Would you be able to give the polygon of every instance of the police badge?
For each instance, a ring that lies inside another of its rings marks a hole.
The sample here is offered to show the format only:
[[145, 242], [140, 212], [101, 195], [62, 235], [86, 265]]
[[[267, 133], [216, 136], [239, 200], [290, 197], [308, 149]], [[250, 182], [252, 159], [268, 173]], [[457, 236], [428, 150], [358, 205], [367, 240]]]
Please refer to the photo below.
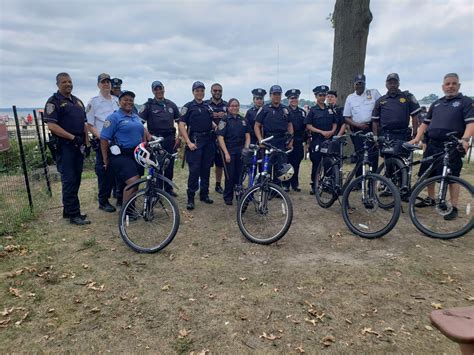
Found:
[[370, 90], [366, 90], [366, 95], [368, 100], [371, 100], [372, 98], [371, 90], [369, 89]]
[[55, 105], [52, 103], [47, 103], [46, 106], [46, 113], [47, 115], [51, 115], [54, 111], [55, 109]]
[[104, 123], [103, 127], [106, 128], [110, 127], [111, 123], [111, 121], [107, 119], [104, 121]]
[[400, 103], [405, 103], [406, 101], [407, 100], [403, 97], [402, 97], [399, 99]]
[[456, 101], [452, 103], [452, 106], [455, 107], [455, 108], [460, 106], [460, 102], [458, 101]]
[[226, 126], [226, 121], [222, 120], [221, 120], [218, 125], [218, 130], [223, 130]]

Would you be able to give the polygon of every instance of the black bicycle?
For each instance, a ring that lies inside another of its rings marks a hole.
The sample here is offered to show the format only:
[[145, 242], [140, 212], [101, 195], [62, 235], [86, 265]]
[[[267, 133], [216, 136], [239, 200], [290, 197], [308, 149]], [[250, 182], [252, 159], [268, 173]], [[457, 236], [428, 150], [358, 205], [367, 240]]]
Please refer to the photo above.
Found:
[[[396, 224], [400, 215], [401, 207], [401, 201], [396, 188], [390, 180], [371, 171], [369, 159], [369, 151], [374, 143], [373, 133], [363, 134], [361, 131], [352, 135], [364, 137], [363, 156], [356, 163], [353, 169], [344, 180], [343, 163], [348, 157], [343, 155], [343, 147], [346, 143], [346, 136], [335, 137], [322, 143], [319, 150], [323, 155], [315, 176], [315, 194], [317, 202], [322, 208], [330, 208], [342, 193], [342, 213], [344, 221], [350, 230], [358, 236], [371, 239], [380, 237], [388, 233]], [[362, 175], [354, 179], [355, 173], [362, 166]], [[387, 191], [391, 194], [382, 193]]]
[[135, 158], [138, 163], [148, 168], [148, 175], [125, 188], [128, 190], [140, 184], [145, 183], [144, 187], [132, 195], [122, 206], [119, 216], [119, 228], [120, 234], [125, 243], [136, 252], [145, 253], [155, 253], [168, 246], [177, 234], [180, 222], [180, 215], [177, 203], [163, 188], [164, 181], [177, 188], [172, 181], [162, 175], [176, 154], [170, 154], [160, 146], [160, 142], [164, 139], [153, 137], [155, 139], [148, 143], [141, 143], [135, 150]]
[[[269, 137], [259, 142], [265, 147], [263, 159], [257, 159], [260, 146], [251, 144], [247, 153], [247, 157], [243, 155], [244, 165], [239, 188], [239, 194], [237, 210], [237, 222], [242, 233], [249, 241], [260, 244], [271, 244], [281, 239], [287, 232], [291, 225], [293, 214], [293, 207], [289, 196], [280, 186], [272, 182], [271, 166], [274, 160], [278, 162], [278, 155], [283, 155], [287, 153], [267, 143], [274, 137]], [[281, 164], [280, 170], [272, 169], [280, 180], [285, 180], [291, 178], [292, 167], [288, 164]], [[259, 172], [260, 163], [262, 167]]]
[[[459, 154], [455, 151], [462, 149], [461, 141], [456, 137], [456, 132], [447, 133], [448, 140], [444, 144], [444, 151], [414, 162], [414, 151], [419, 150], [418, 146], [407, 143], [400, 144], [390, 140], [382, 139], [381, 152], [384, 157], [384, 163], [379, 167], [378, 172], [390, 178], [398, 188], [402, 199], [409, 202], [409, 215], [416, 228], [428, 237], [443, 239], [453, 239], [464, 235], [472, 230], [474, 221], [473, 216], [473, 186], [465, 180], [451, 175], [450, 158], [451, 154]], [[425, 162], [430, 164], [426, 171], [418, 179], [412, 186], [413, 167]], [[443, 170], [441, 175], [428, 178], [442, 164]]]

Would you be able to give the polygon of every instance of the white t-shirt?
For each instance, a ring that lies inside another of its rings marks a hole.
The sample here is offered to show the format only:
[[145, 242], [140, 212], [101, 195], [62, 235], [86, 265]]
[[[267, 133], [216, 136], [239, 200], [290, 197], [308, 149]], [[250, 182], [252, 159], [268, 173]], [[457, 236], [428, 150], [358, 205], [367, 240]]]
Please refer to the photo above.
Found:
[[92, 98], [86, 108], [87, 123], [97, 128], [99, 135], [103, 127], [103, 125], [107, 117], [119, 108], [119, 101], [117, 97], [112, 95], [110, 100], [105, 98], [99, 93], [99, 95]]
[[361, 95], [357, 95], [355, 91], [346, 98], [343, 114], [344, 117], [352, 117], [352, 121], [353, 120], [358, 123], [367, 123], [371, 121], [373, 109], [377, 100], [382, 96], [376, 89], [366, 89]]

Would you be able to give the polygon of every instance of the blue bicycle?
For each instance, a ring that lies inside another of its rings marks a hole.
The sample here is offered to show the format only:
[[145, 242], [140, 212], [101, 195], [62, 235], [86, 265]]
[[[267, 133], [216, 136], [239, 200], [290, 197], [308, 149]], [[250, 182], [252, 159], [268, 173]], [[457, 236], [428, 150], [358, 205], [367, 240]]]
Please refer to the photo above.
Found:
[[258, 158], [261, 147], [257, 145], [250, 145], [249, 149], [243, 152], [244, 167], [237, 193], [238, 200], [237, 213], [237, 222], [242, 233], [249, 241], [260, 244], [271, 244], [282, 238], [290, 228], [293, 215], [293, 209], [291, 201], [287, 193], [277, 184], [273, 182], [272, 174], [281, 181], [285, 181], [291, 178], [293, 174], [292, 165], [281, 162], [286, 159], [286, 152], [279, 149], [268, 143], [273, 137], [269, 137], [259, 142], [264, 146], [264, 155], [262, 159]]

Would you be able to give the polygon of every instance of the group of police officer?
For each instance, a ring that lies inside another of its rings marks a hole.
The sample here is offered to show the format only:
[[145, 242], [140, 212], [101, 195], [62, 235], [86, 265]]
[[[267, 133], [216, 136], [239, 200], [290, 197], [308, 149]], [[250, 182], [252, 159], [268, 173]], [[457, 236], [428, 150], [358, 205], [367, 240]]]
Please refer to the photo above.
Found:
[[[283, 183], [284, 189], [299, 192], [299, 167], [304, 155], [303, 145], [307, 141], [312, 164], [310, 193], [314, 194], [315, 171], [321, 159], [320, 145], [326, 140], [346, 132], [373, 132], [376, 137], [383, 135], [395, 140], [417, 143], [427, 136], [425, 156], [438, 152], [446, 138], [446, 133], [455, 130], [463, 141], [464, 151], [468, 148], [468, 139], [474, 135], [474, 102], [459, 92], [460, 86], [458, 75], [452, 72], [444, 77], [442, 86], [445, 96], [436, 101], [425, 114], [412, 93], [399, 90], [400, 78], [395, 72], [386, 77], [387, 94], [381, 96], [376, 89], [366, 89], [366, 75], [360, 74], [354, 78], [354, 92], [347, 97], [344, 107], [337, 106], [337, 92], [322, 84], [313, 89], [316, 103], [312, 108], [299, 108], [300, 89], [290, 89], [285, 92], [289, 105], [285, 106], [281, 102], [283, 91], [279, 85], [274, 85], [269, 89], [270, 103], [264, 104], [266, 90], [259, 88], [252, 90], [254, 106], [247, 111], [245, 117], [239, 116], [240, 104], [234, 97], [227, 102], [222, 99], [223, 88], [218, 82], [211, 86], [211, 100], [205, 100], [205, 85], [199, 81], [192, 83], [193, 100], [187, 103], [179, 110], [175, 103], [165, 98], [165, 87], [160, 81], [154, 81], [150, 87], [154, 96], [148, 100], [138, 114], [134, 104], [135, 93], [121, 90], [122, 81], [104, 73], [99, 75], [97, 81], [99, 94], [91, 99], [87, 107], [72, 92], [72, 79], [67, 73], [59, 73], [56, 78], [58, 90], [46, 103], [44, 119], [53, 136], [58, 140], [57, 163], [62, 182], [63, 216], [73, 224], [80, 225], [91, 223], [81, 212], [78, 196], [84, 157], [90, 152], [90, 142], [96, 151], [96, 172], [98, 179], [98, 190], [99, 209], [114, 213], [115, 207], [108, 201], [115, 185], [118, 206], [136, 190], [124, 188], [143, 176], [143, 168], [134, 159], [133, 151], [136, 146], [154, 136], [163, 137], [162, 147], [172, 154], [179, 146], [180, 141], [176, 135], [175, 123], [178, 123], [179, 133], [185, 143], [185, 158], [189, 167], [187, 187], [187, 210], [195, 209], [195, 195], [198, 190], [200, 201], [211, 205], [213, 201], [209, 195], [210, 169], [215, 164], [216, 183], [215, 191], [223, 194], [225, 204], [231, 205], [242, 167], [240, 156], [243, 149], [273, 135], [272, 145], [282, 150], [291, 150], [287, 157], [294, 170], [293, 178]], [[459, 176], [462, 165], [462, 153], [452, 156], [452, 173]], [[374, 171], [378, 163], [378, 149], [374, 143], [369, 156]], [[356, 152], [361, 150], [364, 141], [358, 137], [352, 137]], [[430, 189], [430, 197], [421, 204], [428, 207], [434, 204], [434, 189]], [[166, 178], [173, 180], [173, 161], [165, 172]], [[177, 196], [171, 185], [164, 183], [164, 188], [170, 195]], [[456, 217], [456, 208], [447, 219]], [[225, 190], [221, 182], [225, 172]], [[456, 197], [455, 185], [450, 192]], [[93, 138], [89, 141], [89, 132]]]

